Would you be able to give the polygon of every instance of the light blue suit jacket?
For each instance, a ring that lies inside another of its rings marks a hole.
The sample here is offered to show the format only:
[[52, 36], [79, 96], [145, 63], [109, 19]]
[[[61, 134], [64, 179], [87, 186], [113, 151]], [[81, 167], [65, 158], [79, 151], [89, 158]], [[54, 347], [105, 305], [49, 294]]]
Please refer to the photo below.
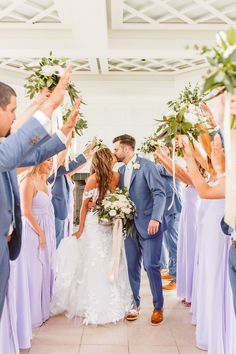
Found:
[[[63, 166], [60, 167], [57, 171], [57, 175], [54, 184], [52, 188], [52, 201], [54, 208], [55, 217], [60, 220], [64, 220], [67, 218], [68, 214], [69, 189], [69, 187], [67, 179], [65, 175], [75, 170], [87, 161], [82, 153], [76, 157], [77, 158], [69, 163], [68, 170]], [[52, 175], [48, 180], [49, 183], [52, 183], [54, 179], [54, 175]]]
[[[2, 309], [5, 295], [7, 280], [9, 273], [9, 265], [8, 263], [9, 255], [12, 260], [16, 259], [20, 251], [21, 245], [21, 233], [22, 229], [21, 218], [20, 199], [17, 178], [15, 168], [23, 166], [29, 166], [36, 165], [49, 158], [60, 151], [65, 149], [65, 145], [61, 141], [56, 134], [50, 139], [47, 132], [37, 119], [31, 118], [28, 122], [23, 125], [21, 129], [7, 138], [0, 146], [0, 198], [1, 202], [0, 221], [0, 285], [0, 316]], [[6, 240], [12, 220], [13, 212], [14, 205], [15, 227], [10, 243]], [[43, 140], [44, 142], [42, 145], [38, 146]], [[45, 141], [46, 137], [49, 140]]]
[[[154, 163], [147, 159], [139, 157], [138, 155], [135, 163], [140, 165], [140, 169], [133, 169], [130, 184], [129, 193], [132, 200], [135, 203], [137, 211], [134, 219], [134, 223], [138, 232], [143, 239], [147, 239], [151, 236], [148, 233], [148, 225], [150, 220], [156, 220], [162, 223], [166, 203], [165, 186], [162, 178]], [[121, 188], [124, 188], [124, 180], [125, 166], [122, 166], [119, 170], [121, 179], [120, 180], [120, 184]], [[163, 232], [163, 225], [160, 225], [158, 233], [152, 236], [152, 238], [157, 237], [159, 233]]]
[[181, 185], [180, 181], [176, 179], [176, 189], [177, 189], [174, 197], [174, 201], [172, 206], [169, 211], [168, 209], [172, 202], [173, 194], [174, 190], [173, 181], [173, 177], [162, 165], [158, 163], [156, 166], [160, 174], [163, 178], [163, 179], [165, 185], [166, 197], [166, 201], [165, 216], [168, 215], [177, 214], [175, 213], [180, 213], [182, 208], [181, 195]]

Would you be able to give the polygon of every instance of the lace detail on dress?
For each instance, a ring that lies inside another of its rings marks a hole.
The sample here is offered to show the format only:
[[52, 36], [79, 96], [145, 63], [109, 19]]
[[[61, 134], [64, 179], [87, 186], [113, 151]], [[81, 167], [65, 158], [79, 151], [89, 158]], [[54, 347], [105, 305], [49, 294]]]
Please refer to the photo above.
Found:
[[99, 193], [98, 188], [94, 188], [88, 191], [84, 191], [83, 196], [83, 200], [90, 198], [93, 200], [94, 203], [97, 199], [99, 195]]

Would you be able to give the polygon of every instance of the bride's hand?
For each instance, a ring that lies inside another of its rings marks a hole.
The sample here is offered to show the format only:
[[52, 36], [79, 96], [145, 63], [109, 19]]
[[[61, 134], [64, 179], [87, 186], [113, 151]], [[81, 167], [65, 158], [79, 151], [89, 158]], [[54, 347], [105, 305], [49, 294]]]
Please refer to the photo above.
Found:
[[72, 235], [73, 236], [77, 237], [75, 238], [80, 238], [82, 234], [82, 230], [79, 229], [79, 230]]

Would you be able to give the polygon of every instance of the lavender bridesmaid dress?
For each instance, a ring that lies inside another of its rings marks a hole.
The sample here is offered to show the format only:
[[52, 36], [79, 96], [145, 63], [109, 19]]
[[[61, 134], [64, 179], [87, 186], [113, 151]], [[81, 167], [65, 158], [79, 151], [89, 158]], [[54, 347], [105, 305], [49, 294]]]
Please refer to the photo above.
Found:
[[[21, 253], [17, 261], [19, 264], [19, 279], [23, 282], [18, 284], [17, 292], [21, 299], [18, 304], [18, 334], [21, 348], [28, 348], [32, 334], [29, 327], [38, 327], [49, 318], [49, 313], [52, 289], [53, 281], [53, 273], [52, 271], [53, 261], [56, 249], [55, 227], [53, 206], [51, 200], [51, 195], [39, 190], [33, 199], [32, 206], [32, 212], [36, 218], [37, 222], [45, 233], [46, 239], [46, 245], [44, 249], [39, 249], [39, 238], [29, 223], [26, 217], [22, 216], [23, 229], [22, 236], [22, 248]], [[27, 306], [30, 312], [26, 311]]]
[[73, 231], [73, 227], [74, 211], [74, 198], [73, 193], [75, 185], [73, 181], [71, 179], [67, 178], [67, 179], [69, 186], [69, 192], [68, 211], [68, 215], [65, 221], [64, 226], [64, 237], [68, 237], [72, 235]]
[[179, 234], [177, 248], [177, 296], [183, 299], [187, 302], [191, 302], [192, 300], [193, 274], [196, 242], [197, 234], [197, 219], [198, 209], [200, 201], [196, 190], [190, 185], [182, 189], [182, 209], [180, 219], [179, 230]]
[[198, 347], [204, 350], [208, 350], [208, 354], [234, 354], [236, 346], [235, 338], [236, 328], [236, 320], [234, 315], [234, 311], [231, 288], [230, 289], [228, 270], [228, 256], [230, 244], [230, 238], [223, 234], [220, 226], [220, 222], [224, 213], [224, 199], [208, 200], [207, 207], [199, 222], [199, 253], [198, 262], [197, 295], [197, 300], [196, 321], [197, 325], [196, 332], [196, 342]]
[[15, 266], [14, 262], [10, 262], [10, 274], [7, 293], [1, 320], [0, 321], [0, 354], [19, 354], [19, 346], [17, 334], [17, 319], [16, 304], [15, 281]]

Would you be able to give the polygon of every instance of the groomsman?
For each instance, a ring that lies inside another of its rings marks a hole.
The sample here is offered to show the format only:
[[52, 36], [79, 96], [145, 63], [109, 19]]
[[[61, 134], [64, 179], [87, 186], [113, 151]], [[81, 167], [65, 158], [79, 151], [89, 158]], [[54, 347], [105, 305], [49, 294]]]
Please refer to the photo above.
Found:
[[181, 185], [180, 181], [176, 180], [176, 189], [174, 199], [172, 203], [174, 190], [173, 181], [173, 177], [159, 162], [156, 166], [161, 176], [163, 177], [166, 189], [166, 205], [164, 214], [164, 218], [167, 228], [163, 234], [163, 240], [165, 243], [169, 256], [169, 261], [168, 265], [169, 273], [162, 275], [162, 279], [170, 280], [170, 283], [162, 287], [165, 290], [172, 290], [176, 289], [176, 275], [177, 253], [178, 231], [179, 225], [180, 215], [182, 207], [181, 202], [180, 192]]
[[1, 227], [0, 234], [0, 318], [3, 309], [9, 274], [9, 258], [12, 260], [16, 259], [20, 251], [21, 243], [21, 214], [19, 192], [15, 168], [22, 166], [26, 166], [38, 164], [65, 148], [65, 141], [67, 136], [75, 126], [78, 114], [74, 114], [61, 130], [45, 143], [39, 147], [37, 146], [49, 136], [48, 131], [50, 127], [50, 118], [54, 110], [63, 100], [69, 77], [70, 67], [68, 67], [51, 96], [29, 120], [15, 133], [10, 136], [11, 125], [15, 119], [16, 99], [16, 93], [11, 87], [3, 83], [0, 83], [0, 137], [5, 139], [0, 145], [0, 197], [1, 201], [0, 222]]
[[69, 186], [68, 181], [66, 175], [74, 171], [79, 167], [85, 163], [86, 163], [88, 159], [92, 156], [93, 152], [94, 145], [90, 144], [83, 153], [78, 155], [74, 160], [70, 162], [67, 170], [64, 166], [60, 166], [57, 171], [56, 179], [54, 180], [55, 176], [53, 175], [49, 177], [48, 182], [51, 183], [55, 182], [52, 187], [52, 201], [54, 208], [55, 218], [56, 240], [56, 244], [58, 248], [59, 245], [64, 236], [64, 226], [65, 220], [68, 216], [69, 190]]

